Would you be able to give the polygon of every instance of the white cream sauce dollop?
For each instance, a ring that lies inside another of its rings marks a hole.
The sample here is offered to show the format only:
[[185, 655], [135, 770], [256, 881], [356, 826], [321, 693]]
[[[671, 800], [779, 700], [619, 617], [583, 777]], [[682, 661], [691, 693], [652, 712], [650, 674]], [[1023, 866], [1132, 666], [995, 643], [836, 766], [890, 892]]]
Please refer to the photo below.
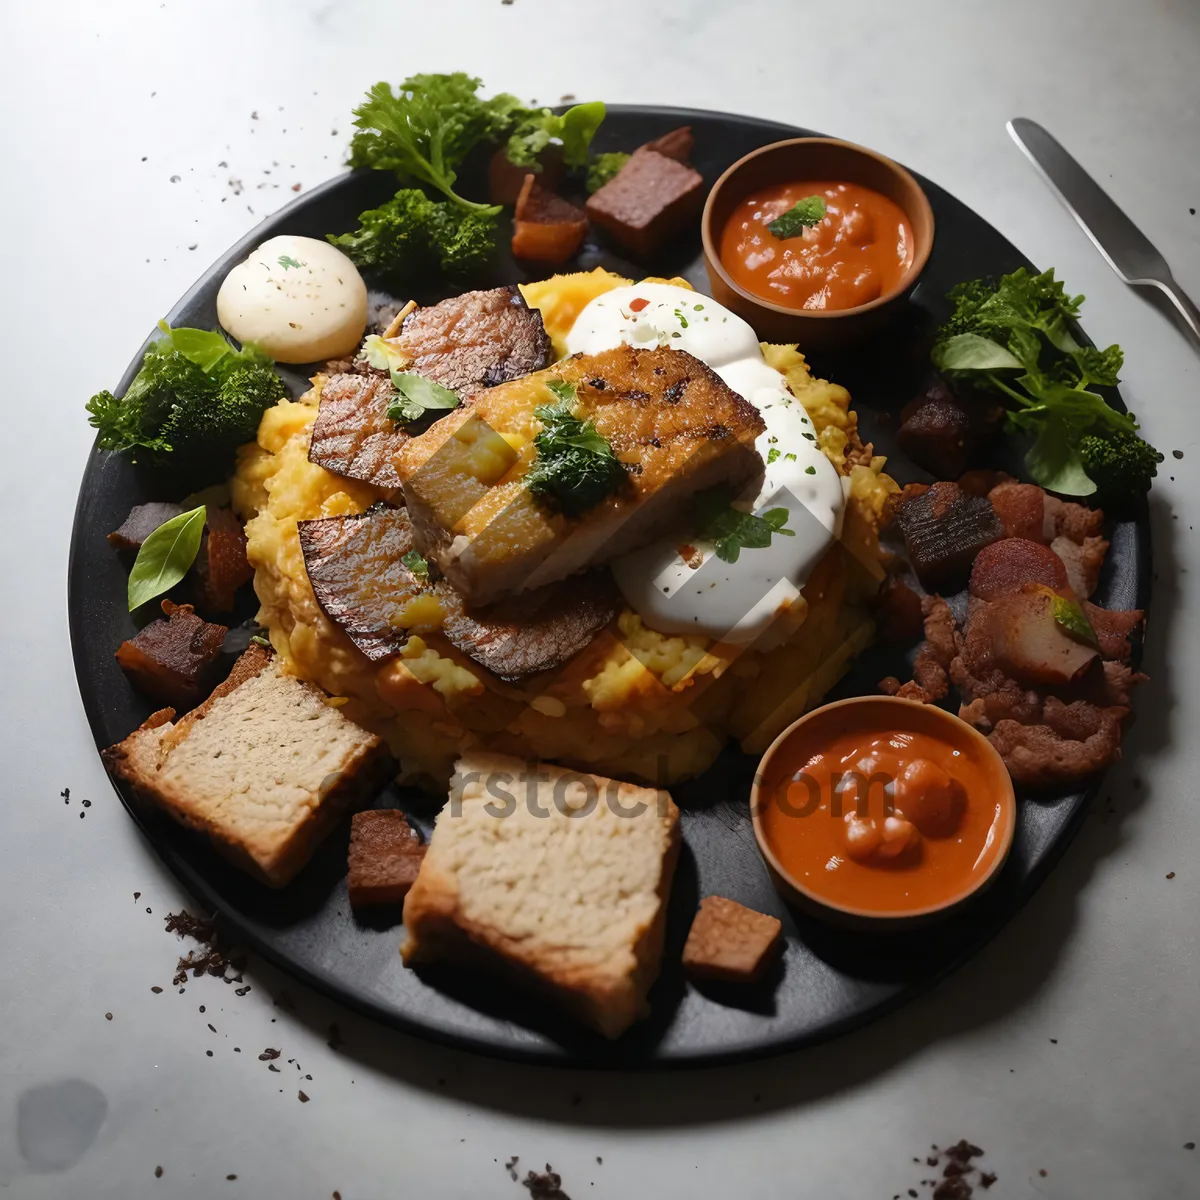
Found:
[[[766, 468], [756, 487], [737, 499], [738, 507], [755, 511], [785, 507], [792, 536], [775, 533], [768, 548], [743, 548], [735, 564], [719, 560], [712, 546], [699, 543], [685, 531], [618, 558], [610, 565], [626, 600], [649, 626], [664, 632], [701, 634], [729, 642], [765, 646], [775, 639], [765, 636], [783, 612], [793, 606], [816, 563], [840, 533], [845, 501], [841, 477], [816, 444], [816, 431], [802, 404], [788, 391], [783, 376], [766, 363], [751, 325], [707, 296], [672, 284], [643, 283], [611, 290], [588, 303], [567, 336], [568, 353], [597, 353], [624, 344], [648, 348], [657, 346], [686, 351], [702, 361], [761, 412], [767, 429], [755, 442]], [[680, 546], [690, 542], [701, 556], [681, 557]]]

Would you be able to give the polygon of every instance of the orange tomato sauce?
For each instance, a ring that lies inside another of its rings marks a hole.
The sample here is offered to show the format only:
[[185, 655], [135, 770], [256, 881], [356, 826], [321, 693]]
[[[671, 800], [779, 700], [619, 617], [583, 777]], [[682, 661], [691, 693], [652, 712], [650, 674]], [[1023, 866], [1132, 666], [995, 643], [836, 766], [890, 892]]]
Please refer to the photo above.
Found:
[[[914, 261], [913, 228], [901, 208], [889, 198], [865, 186], [850, 183], [801, 181], [775, 185], [752, 194], [734, 208], [722, 232], [719, 259], [736, 283], [754, 295], [788, 308], [803, 310], [843, 310], [872, 302], [898, 285]], [[825, 198], [826, 212], [820, 223], [791, 238], [779, 239], [767, 226], [801, 200], [814, 194]]]
[[815, 899], [858, 912], [884, 915], [929, 910], [958, 899], [990, 872], [1005, 849], [1012, 816], [996, 786], [996, 769], [972, 737], [944, 741], [933, 724], [914, 719], [913, 728], [897, 729], [883, 717], [853, 712], [853, 707], [841, 710], [836, 719], [804, 725], [770, 757], [757, 799], [761, 835], [783, 871]]

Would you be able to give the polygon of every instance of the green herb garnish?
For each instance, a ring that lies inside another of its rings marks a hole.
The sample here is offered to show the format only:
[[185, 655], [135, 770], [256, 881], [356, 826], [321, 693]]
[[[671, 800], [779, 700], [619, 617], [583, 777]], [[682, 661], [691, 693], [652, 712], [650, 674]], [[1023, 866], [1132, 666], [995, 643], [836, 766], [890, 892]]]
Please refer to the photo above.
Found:
[[592, 421], [576, 414], [577, 393], [575, 387], [565, 380], [551, 380], [546, 384], [556, 403], [537, 407], [534, 414], [544, 427], [535, 439], [536, 456], [524, 479], [529, 491], [569, 516], [578, 516], [614, 492], [625, 480], [625, 471], [606, 439], [598, 433]]
[[[1095, 388], [1115, 387], [1124, 357], [1118, 344], [1103, 350], [1078, 344], [1072, 328], [1084, 298], [1068, 296], [1052, 270], [1034, 276], [1022, 268], [994, 283], [981, 279], [959, 285], [948, 294], [955, 312], [939, 331], [932, 353], [934, 365], [952, 380], [1002, 395], [1008, 407], [1008, 428], [1035, 439], [1024, 460], [1033, 480], [1042, 487], [1064, 494], [1082, 496], [1096, 492], [1096, 476], [1128, 495], [1146, 490], [1162, 456], [1139, 436], [1134, 418], [1111, 407]], [[1112, 476], [1106, 470], [1116, 457], [1134, 466]], [[1113, 443], [1114, 453], [1092, 439]]]
[[428, 562], [415, 550], [410, 550], [402, 555], [400, 561], [420, 584], [427, 584], [430, 578]]
[[802, 236], [805, 229], [813, 227], [820, 223], [826, 215], [826, 203], [823, 197], [815, 194], [800, 200], [790, 209], [769, 223], [767, 227], [773, 236], [781, 240]]
[[1099, 641], [1096, 633], [1080, 604], [1075, 601], [1053, 593], [1050, 600], [1054, 621], [1073, 638], [1094, 648], [1099, 649]]
[[769, 447], [766, 460], [767, 465], [771, 465], [777, 461], [781, 456], [781, 452], [775, 447]]
[[769, 509], [758, 515], [733, 507], [725, 489], [717, 488], [701, 494], [697, 499], [698, 527], [700, 537], [713, 543], [717, 557], [728, 563], [737, 563], [742, 549], [769, 547], [773, 535], [794, 536], [794, 531], [784, 528], [789, 516], [788, 509], [781, 507]]
[[581, 167], [587, 165], [590, 142], [606, 115], [605, 105], [600, 101], [576, 104], [560, 116], [547, 108], [530, 112], [523, 118], [509, 138], [506, 147], [508, 161], [534, 172], [541, 171], [538, 155], [553, 141], [561, 142], [563, 151], [563, 161], [567, 167]]
[[149, 600], [166, 592], [184, 577], [198, 554], [206, 519], [206, 508], [202, 505], [189, 511], [179, 514], [160, 525], [142, 542], [128, 579], [127, 595], [129, 611], [133, 611]]
[[272, 644], [267, 637], [259, 634], [255, 634], [250, 637], [250, 642], [266, 648], [271, 648]]
[[630, 159], [630, 154], [623, 152], [611, 152], [597, 155], [592, 158], [588, 166], [586, 180], [587, 191], [591, 194], [597, 191], [615, 177]]
[[455, 392], [425, 377], [413, 372], [402, 372], [392, 369], [390, 373], [391, 382], [397, 393], [390, 402], [387, 411], [388, 417], [396, 422], [409, 423], [419, 420], [431, 411], [450, 411], [459, 405], [459, 397]]
[[293, 268], [298, 269], [304, 266], [305, 264], [290, 256], [286, 255], [282, 255], [278, 257], [278, 262], [285, 270]]

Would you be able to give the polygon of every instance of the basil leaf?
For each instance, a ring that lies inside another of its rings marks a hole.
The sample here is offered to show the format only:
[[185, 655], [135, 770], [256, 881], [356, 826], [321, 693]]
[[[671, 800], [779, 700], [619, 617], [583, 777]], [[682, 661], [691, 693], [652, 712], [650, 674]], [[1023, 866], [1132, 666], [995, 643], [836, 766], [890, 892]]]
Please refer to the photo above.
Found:
[[1072, 600], [1055, 594], [1051, 601], [1052, 612], [1055, 622], [1073, 638], [1099, 650], [1099, 641], [1096, 633], [1080, 604]]
[[757, 515], [733, 507], [724, 489], [715, 489], [700, 496], [697, 503], [700, 537], [713, 543], [716, 556], [727, 563], [737, 563], [742, 548], [769, 548], [773, 534], [794, 536], [794, 531], [784, 528], [789, 516], [787, 508], [775, 507]]
[[1000, 344], [982, 335], [973, 333], [963, 333], [951, 337], [935, 345], [931, 357], [936, 368], [943, 372], [966, 371], [985, 371], [1019, 369], [1025, 365], [1021, 360]]
[[595, 133], [606, 117], [606, 105], [600, 101], [579, 103], [562, 115], [559, 135], [563, 145], [563, 158], [567, 167], [581, 167], [587, 164], [590, 144]]
[[431, 380], [413, 372], [402, 372], [392, 369], [390, 373], [391, 382], [400, 395], [389, 404], [388, 415], [391, 419], [406, 422], [417, 420], [428, 411], [449, 411], [459, 406], [459, 399], [456, 393]]
[[132, 612], [146, 602], [166, 592], [183, 578], [198, 554], [206, 519], [206, 507], [202, 505], [168, 520], [153, 531], [141, 545], [128, 580], [128, 609]]
[[786, 212], [767, 224], [767, 228], [776, 239], [784, 240], [802, 235], [806, 228], [814, 227], [822, 221], [826, 214], [826, 203], [823, 197], [816, 194], [802, 199]]
[[1025, 464], [1034, 482], [1045, 489], [1065, 495], [1085, 496], [1096, 492], [1096, 485], [1088, 476], [1073, 442], [1072, 436], [1066, 425], [1056, 420], [1048, 420], [1042, 427], [1034, 443], [1025, 456]]

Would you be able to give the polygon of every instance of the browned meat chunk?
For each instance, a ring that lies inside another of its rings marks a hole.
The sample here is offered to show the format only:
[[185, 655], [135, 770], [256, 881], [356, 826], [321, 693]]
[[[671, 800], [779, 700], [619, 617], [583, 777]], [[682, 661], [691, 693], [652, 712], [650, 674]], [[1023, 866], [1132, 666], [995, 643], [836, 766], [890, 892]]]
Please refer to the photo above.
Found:
[[988, 738], [1001, 754], [1013, 780], [1031, 787], [1059, 786], [1074, 783], [1111, 764], [1120, 756], [1121, 722], [1129, 711], [1121, 707], [1101, 708], [1082, 702], [1066, 704], [1052, 696], [1045, 703], [1045, 724], [1023, 724], [1010, 720], [1001, 720]]
[[[489, 166], [489, 197], [493, 204], [509, 205], [516, 202], [530, 169], [527, 165], [514, 164], [508, 157], [505, 147], [501, 147], [492, 156]], [[550, 192], [556, 191], [562, 179], [564, 167], [562, 146], [552, 143], [544, 148], [536, 157], [542, 170], [536, 173], [539, 184]]]
[[1061, 559], [1048, 547], [1036, 542], [1020, 538], [1005, 538], [983, 549], [978, 555], [971, 570], [970, 589], [971, 596], [990, 601], [1007, 593], [1019, 591], [1028, 583], [1044, 585], [1059, 592], [1069, 586], [1067, 571]]
[[116, 654], [118, 663], [137, 687], [147, 694], [176, 708], [193, 707], [211, 688], [227, 627], [201, 620], [190, 605], [178, 606], [165, 599], [161, 605], [167, 619], [159, 619], [146, 626], [132, 639], [121, 644]]
[[585, 210], [544, 188], [536, 175], [528, 174], [515, 205], [512, 253], [517, 258], [554, 264], [563, 263], [577, 253], [587, 233], [588, 221]]
[[1003, 529], [989, 501], [984, 498], [963, 493], [956, 483], [939, 481], [922, 493], [905, 500], [894, 508], [895, 520], [905, 543], [909, 558], [922, 585], [930, 591], [955, 591], [964, 584], [979, 552], [1003, 536]]
[[897, 430], [897, 441], [903, 451], [919, 466], [940, 478], [958, 478], [966, 469], [975, 441], [975, 434], [967, 407], [940, 381], [925, 393], [909, 402], [901, 412], [901, 423]]
[[637, 149], [617, 175], [588, 199], [586, 209], [589, 218], [622, 245], [641, 257], [649, 257], [684, 229], [703, 205], [704, 185], [702, 176], [692, 168], [658, 151], [644, 147]]
[[358, 516], [318, 519], [299, 523], [301, 545], [314, 593], [323, 610], [370, 660], [379, 661], [398, 653], [409, 637], [406, 612], [417, 597], [435, 597], [434, 624], [451, 644], [502, 679], [511, 681], [564, 664], [582, 650], [618, 614], [621, 598], [608, 571], [597, 571], [524, 594], [519, 599], [483, 609], [466, 609], [462, 599], [446, 582], [424, 579], [404, 565], [403, 556], [414, 550], [411, 522], [406, 510], [379, 505]]
[[1049, 494], [1044, 494], [1045, 518], [1042, 540], [1049, 543], [1058, 537], [1065, 537], [1082, 544], [1089, 537], [1098, 537], [1102, 532], [1104, 517], [1103, 510], [1089, 508], [1077, 503], [1065, 501]]
[[149, 535], [162, 524], [183, 512], [181, 505], [170, 502], [152, 502], [135, 506], [118, 529], [107, 535], [108, 542], [116, 549], [136, 552]]
[[206, 612], [227, 613], [234, 609], [238, 589], [253, 578], [253, 570], [247, 559], [247, 542], [241, 524], [230, 509], [209, 507], [207, 511], [206, 530], [201, 547], [193, 568], [196, 574], [199, 606]]
[[319, 413], [313, 425], [308, 456], [310, 461], [336, 474], [364, 481], [383, 488], [397, 488], [400, 483], [393, 464], [394, 456], [409, 438], [407, 431], [388, 417], [387, 410], [394, 390], [387, 375], [380, 372], [367, 374], [347, 373], [328, 378], [321, 389]]
[[1022, 538], [1039, 542], [1044, 541], [1043, 531], [1046, 493], [1035, 485], [1011, 481], [1002, 483], [991, 489], [987, 494], [997, 516], [1004, 528], [1004, 537], [1009, 538]]
[[1089, 597], [1096, 588], [1109, 545], [1108, 541], [1099, 537], [1085, 537], [1082, 542], [1076, 542], [1065, 536], [1054, 537], [1050, 548], [1063, 562], [1071, 588], [1079, 598]]
[[409, 369], [458, 393], [464, 401], [480, 387], [491, 387], [544, 368], [552, 361], [552, 348], [539, 311], [529, 308], [516, 285], [471, 292], [445, 300], [434, 306], [416, 309], [405, 319], [395, 344], [413, 359]]
[[349, 849], [347, 885], [350, 903], [356, 907], [378, 904], [395, 904], [402, 901], [417, 878], [426, 849], [401, 812], [394, 810], [369, 810], [353, 814]]
[[685, 164], [689, 164], [694, 146], [694, 137], [690, 126], [682, 126], [645, 144], [644, 149], [653, 151]]
[[683, 952], [683, 965], [688, 976], [694, 980], [734, 983], [751, 983], [760, 979], [779, 954], [783, 943], [781, 921], [720, 896], [710, 896], [703, 900], [692, 924]]
[[1143, 610], [1106, 610], [1085, 600], [1082, 607], [1098, 638], [1100, 652], [1105, 659], [1125, 661], [1130, 653], [1129, 634], [1140, 624], [1144, 616]]

